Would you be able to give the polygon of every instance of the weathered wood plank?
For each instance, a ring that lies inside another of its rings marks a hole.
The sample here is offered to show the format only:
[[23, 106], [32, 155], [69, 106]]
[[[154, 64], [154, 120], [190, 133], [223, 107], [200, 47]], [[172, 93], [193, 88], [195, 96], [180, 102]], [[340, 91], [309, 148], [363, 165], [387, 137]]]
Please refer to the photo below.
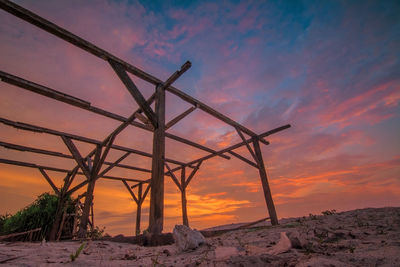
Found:
[[143, 184], [141, 183], [140, 182], [138, 189], [138, 200], [137, 204], [136, 221], [136, 227], [135, 232], [136, 236], [140, 235], [140, 232], [141, 216], [142, 196], [142, 188]]
[[99, 176], [103, 176], [104, 175], [113, 168], [118, 165], [118, 163], [125, 159], [127, 157], [132, 153], [129, 152], [127, 152], [119, 158], [113, 163], [110, 165], [99, 174]]
[[258, 168], [258, 165], [244, 157], [237, 153], [233, 151], [231, 151], [227, 152], [239, 159], [256, 168]]
[[170, 176], [173, 181], [177, 186], [180, 191], [182, 191], [182, 187], [175, 175], [171, 170], [171, 169], [167, 163], [165, 161], [165, 166], [166, 166], [170, 174]]
[[167, 129], [168, 129], [184, 118], [192, 112], [198, 107], [195, 106], [193, 106], [191, 107], [181, 114], [177, 116], [167, 123], [165, 127], [167, 131]]
[[56, 194], [56, 195], [60, 195], [60, 191], [59, 190], [55, 185], [51, 179], [45, 171], [41, 168], [39, 168], [39, 170], [43, 176], [47, 181], [50, 185]]
[[136, 203], [139, 204], [139, 200], [138, 199], [134, 193], [131, 189], [128, 184], [125, 180], [122, 180], [123, 183], [129, 192]]
[[157, 118], [155, 114], [139, 90], [134, 83], [130, 78], [126, 72], [123, 66], [119, 63], [110, 59], [111, 60], [108, 60], [111, 66], [130, 93], [143, 111], [154, 127], [157, 128], [157, 124], [158, 124]]
[[182, 217], [183, 225], [189, 227], [189, 223], [188, 219], [187, 208], [186, 189], [187, 185], [185, 179], [186, 181], [186, 173], [185, 168], [184, 166], [181, 170], [181, 183], [182, 187], [181, 192], [181, 197], [182, 213]]
[[83, 159], [81, 155], [74, 144], [71, 139], [65, 136], [61, 136], [62, 139], [74, 158], [76, 162], [79, 166], [86, 177], [88, 178], [89, 180], [91, 175], [88, 167]]
[[262, 154], [259, 143], [258, 138], [253, 138], [253, 144], [255, 152], [256, 155], [258, 160], [259, 166], [259, 172], [264, 194], [265, 199], [271, 220], [272, 225], [278, 225], [278, 220], [273, 200], [271, 191], [269, 185]]
[[258, 164], [257, 160], [258, 160], [249, 144], [246, 140], [244, 136], [241, 131], [237, 128], [235, 128], [238, 134], [242, 140], [245, 144], [249, 152], [256, 163], [257, 164]]
[[149, 232], [153, 234], [159, 234], [163, 231], [164, 205], [164, 185], [165, 141], [165, 90], [160, 86], [156, 86], [156, 93], [155, 112], [157, 117], [158, 125], [154, 130], [153, 141], [152, 165], [151, 186], [150, 210], [149, 219]]
[[185, 189], [193, 178], [196, 173], [199, 169], [203, 161], [199, 161], [195, 167], [190, 174], [188, 178], [185, 183], [185, 187], [184, 185]]
[[[25, 123], [19, 122], [15, 122], [4, 118], [0, 118], [0, 123], [20, 129], [35, 132], [45, 133], [57, 136], [64, 136], [76, 140], [92, 144], [102, 144], [102, 141], [100, 141], [93, 139], [72, 134], [67, 133], [46, 128]], [[113, 144], [111, 148], [122, 151], [129, 152], [151, 158], [152, 154], [138, 150], [117, 145]], [[185, 163], [167, 158], [166, 161], [172, 163], [179, 165], [185, 165]]]
[[[129, 119], [121, 116], [93, 106], [85, 106], [75, 105], [74, 102], [68, 102], [67, 98], [65, 102], [59, 98], [54, 98], [49, 95], [43, 94], [40, 92], [40, 88], [34, 88], [37, 90], [33, 92], [35, 92], [43, 95], [72, 105], [92, 112], [109, 118], [123, 122]], [[206, 147], [186, 139], [169, 133], [165, 133], [166, 137], [174, 140], [205, 151], [209, 152], [213, 151], [215, 154], [215, 151]], [[146, 125], [133, 121], [131, 121], [130, 124], [136, 127], [143, 129], [147, 131], [153, 131], [155, 127], [150, 127]], [[25, 83], [29, 84], [33, 83], [16, 76], [10, 75], [10, 77], [16, 77], [19, 81], [23, 81]], [[154, 93], [147, 101], [150, 105], [154, 99]], [[141, 112], [140, 107], [136, 112]], [[39, 132], [41, 132], [40, 129], [34, 128]], [[58, 92], [52, 88], [51, 90]], [[227, 158], [224, 154], [223, 157]], [[85, 101], [80, 99], [79, 99], [81, 101]], [[61, 92], [58, 93], [62, 94]], [[25, 87], [20, 87], [23, 88]]]

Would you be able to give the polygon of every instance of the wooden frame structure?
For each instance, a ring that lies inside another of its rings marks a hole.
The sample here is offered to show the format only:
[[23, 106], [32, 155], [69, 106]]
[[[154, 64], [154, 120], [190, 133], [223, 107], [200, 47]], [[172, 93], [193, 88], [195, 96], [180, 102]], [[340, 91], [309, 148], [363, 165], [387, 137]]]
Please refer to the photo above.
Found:
[[[164, 208], [164, 176], [169, 176], [181, 192], [183, 224], [189, 225], [186, 204], [186, 188], [204, 161], [216, 156], [226, 159], [230, 159], [227, 153], [258, 169], [271, 223], [276, 226], [278, 221], [261, 151], [260, 143], [270, 144], [263, 138], [291, 127], [287, 125], [259, 134], [254, 132], [171, 85], [191, 66], [191, 62], [187, 62], [164, 82], [68, 31], [20, 6], [7, 0], [0, 0], [0, 8], [27, 22], [32, 24], [78, 47], [107, 62], [140, 107], [127, 118], [94, 106], [86, 101], [0, 70], [0, 77], [1, 81], [41, 95], [121, 122], [121, 124], [103, 140], [97, 140], [21, 122], [12, 121], [5, 118], [0, 118], [0, 123], [23, 130], [42, 133], [60, 137], [70, 152], [70, 155], [58, 152], [8, 143], [0, 141], [0, 146], [11, 149], [71, 159], [75, 160], [76, 166], [71, 170], [43, 166], [25, 162], [0, 159], [0, 163], [29, 167], [38, 169], [57, 195], [59, 195], [59, 201], [56, 218], [50, 237], [53, 241], [57, 233], [63, 212], [66, 196], [87, 185], [83, 209], [78, 236], [85, 238], [95, 184], [98, 179], [107, 179], [120, 180], [128, 190], [137, 205], [136, 234], [140, 234], [141, 205], [150, 191], [150, 198], [149, 233], [160, 234], [163, 228]], [[236, 144], [218, 151], [170, 133], [166, 131], [196, 109], [199, 109], [235, 128], [242, 141]], [[153, 154], [114, 144], [115, 137], [130, 125], [153, 133]], [[206, 156], [186, 163], [171, 159], [165, 158], [165, 138], [174, 140], [207, 152]], [[192, 105], [189, 109], [170, 121], [165, 122], [165, 98], [166, 92], [171, 93]], [[143, 180], [105, 175], [114, 167], [130, 169], [151, 174], [151, 179]], [[135, 154], [152, 158], [152, 170], [120, 163], [131, 154]], [[155, 90], [149, 99], [145, 99], [133, 81], [128, 77], [128, 72], [141, 79], [155, 86]], [[45, 171], [53, 171], [65, 173], [64, 183], [59, 189]], [[86, 155], [82, 155], [73, 141], [79, 141], [95, 145], [97, 147]], [[123, 156], [113, 162], [106, 161], [109, 150], [118, 150], [124, 152]], [[232, 150], [246, 146], [253, 159], [249, 160]], [[82, 175], [87, 179], [71, 189], [71, 185], [76, 175]], [[190, 174], [186, 176], [187, 167], [191, 169]], [[176, 171], [180, 171], [180, 179], [175, 175]], [[150, 106], [155, 101], [155, 110]], [[178, 166], [173, 168], [168, 164], [174, 164]], [[132, 191], [138, 188], [137, 195]], [[128, 182], [136, 183], [130, 186]], [[247, 139], [244, 134], [249, 135]]]

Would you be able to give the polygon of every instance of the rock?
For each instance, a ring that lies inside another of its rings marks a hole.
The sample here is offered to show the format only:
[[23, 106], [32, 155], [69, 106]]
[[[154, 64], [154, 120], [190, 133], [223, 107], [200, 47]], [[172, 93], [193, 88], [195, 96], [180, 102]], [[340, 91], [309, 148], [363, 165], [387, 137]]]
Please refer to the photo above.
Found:
[[217, 260], [220, 260], [230, 258], [231, 256], [235, 256], [238, 255], [239, 252], [237, 248], [235, 247], [231, 247], [218, 246], [215, 250], [215, 256]]
[[200, 245], [204, 243], [206, 243], [206, 241], [204, 237], [199, 231], [190, 229], [190, 228], [184, 225], [175, 225], [173, 232], [173, 236], [176, 245], [180, 251], [183, 251], [191, 249], [196, 249]]
[[274, 246], [269, 249], [267, 253], [271, 255], [276, 255], [289, 251], [292, 247], [291, 241], [289, 239], [286, 234], [286, 232], [281, 232], [280, 235], [280, 239], [278, 243]]
[[300, 233], [297, 231], [292, 231], [288, 233], [287, 234], [287, 235], [291, 243], [292, 248], [300, 249], [308, 246], [309, 242], [305, 233]]

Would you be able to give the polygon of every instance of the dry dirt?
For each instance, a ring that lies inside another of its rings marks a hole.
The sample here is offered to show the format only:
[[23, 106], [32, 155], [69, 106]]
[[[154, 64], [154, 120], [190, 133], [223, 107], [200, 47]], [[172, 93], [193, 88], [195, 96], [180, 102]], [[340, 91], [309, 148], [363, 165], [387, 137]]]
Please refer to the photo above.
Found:
[[[374, 209], [365, 209], [331, 214], [298, 218], [282, 219], [279, 226], [270, 226], [266, 223], [260, 224], [253, 228], [233, 231], [207, 239], [208, 244], [191, 251], [179, 252], [174, 245], [155, 247], [142, 247], [137, 245], [107, 241], [89, 241], [85, 243], [85, 247], [75, 261], [71, 261], [70, 255], [76, 252], [82, 243], [77, 241], [36, 243], [8, 242], [0, 242], [0, 262], [8, 266], [66, 266], [70, 265], [77, 266], [400, 266], [400, 208], [384, 208]], [[294, 246], [286, 252], [275, 255], [270, 254], [272, 247], [280, 241], [281, 232], [286, 232]]]

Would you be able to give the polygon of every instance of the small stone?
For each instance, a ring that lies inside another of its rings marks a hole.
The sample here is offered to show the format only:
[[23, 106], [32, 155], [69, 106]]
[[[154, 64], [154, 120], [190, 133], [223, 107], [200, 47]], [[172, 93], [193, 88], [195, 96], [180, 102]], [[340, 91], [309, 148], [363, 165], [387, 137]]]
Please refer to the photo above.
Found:
[[173, 232], [173, 237], [176, 245], [180, 251], [185, 251], [191, 249], [195, 249], [201, 245], [201, 244], [206, 243], [206, 241], [204, 237], [199, 231], [190, 229], [190, 228], [184, 225], [175, 225]]

